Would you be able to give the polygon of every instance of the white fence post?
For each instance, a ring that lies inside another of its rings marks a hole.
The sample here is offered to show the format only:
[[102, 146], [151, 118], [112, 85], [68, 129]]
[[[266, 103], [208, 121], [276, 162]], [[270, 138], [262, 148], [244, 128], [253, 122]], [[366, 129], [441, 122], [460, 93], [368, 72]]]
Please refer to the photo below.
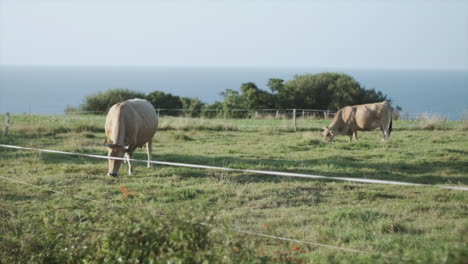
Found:
[[9, 132], [10, 120], [10, 113], [8, 112], [7, 111], [6, 116], [5, 123], [4, 136], [8, 136]]
[[296, 109], [293, 109], [293, 117], [294, 129], [295, 133], [297, 130], [296, 115]]

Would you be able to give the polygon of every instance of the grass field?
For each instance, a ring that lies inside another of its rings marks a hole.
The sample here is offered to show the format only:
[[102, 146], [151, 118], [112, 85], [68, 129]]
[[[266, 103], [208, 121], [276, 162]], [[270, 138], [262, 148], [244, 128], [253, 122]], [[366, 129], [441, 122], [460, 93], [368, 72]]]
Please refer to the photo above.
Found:
[[[143, 163], [136, 163], [136, 175], [126, 176], [126, 165], [122, 166], [120, 178], [106, 177], [107, 161], [91, 158], [0, 148], [0, 177], [0, 204], [0, 263], [154, 263], [213, 263], [468, 263], [468, 192], [428, 187], [410, 187], [290, 178], [243, 173], [160, 166], [147, 169]], [[298, 120], [296, 133], [291, 120], [260, 119], [242, 120], [166, 118], [161, 119], [160, 128], [154, 140], [154, 160], [248, 169], [269, 170], [335, 176], [401, 181], [434, 185], [468, 186], [468, 127], [465, 121], [424, 120], [418, 121], [395, 121], [390, 141], [381, 143], [379, 131], [359, 133], [359, 141], [349, 143], [347, 137], [338, 137], [336, 143], [322, 143], [320, 128], [327, 125], [329, 121], [310, 119]], [[73, 152], [107, 155], [104, 146], [104, 116], [43, 116], [13, 115], [9, 137], [0, 137], [0, 143]], [[335, 248], [239, 233], [237, 229], [339, 247]], [[138, 150], [133, 158], [146, 159], [145, 150]], [[48, 189], [43, 189], [11, 181], [7, 178]]]

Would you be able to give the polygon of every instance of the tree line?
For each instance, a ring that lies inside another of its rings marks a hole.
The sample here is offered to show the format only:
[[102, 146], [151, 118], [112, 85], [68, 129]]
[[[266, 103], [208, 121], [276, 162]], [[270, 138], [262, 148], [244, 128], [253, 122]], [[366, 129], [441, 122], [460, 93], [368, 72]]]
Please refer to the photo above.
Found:
[[[367, 89], [349, 75], [342, 73], [325, 73], [297, 75], [291, 80], [287, 81], [276, 78], [269, 79], [267, 85], [269, 91], [262, 90], [253, 82], [242, 83], [239, 90], [227, 89], [221, 93], [223, 100], [208, 104], [197, 98], [182, 97], [159, 91], [154, 91], [148, 94], [125, 89], [114, 89], [87, 96], [83, 104], [77, 107], [68, 106], [64, 112], [86, 111], [93, 112], [106, 112], [115, 103], [134, 98], [144, 98], [151, 102], [156, 109], [182, 109], [186, 115], [193, 117], [217, 117], [242, 118], [250, 116], [248, 111], [234, 111], [238, 109], [305, 109], [336, 110], [348, 105], [380, 102], [384, 100], [391, 101], [383, 93], [374, 89]], [[180, 115], [181, 111], [169, 111], [164, 114], [173, 115]]]

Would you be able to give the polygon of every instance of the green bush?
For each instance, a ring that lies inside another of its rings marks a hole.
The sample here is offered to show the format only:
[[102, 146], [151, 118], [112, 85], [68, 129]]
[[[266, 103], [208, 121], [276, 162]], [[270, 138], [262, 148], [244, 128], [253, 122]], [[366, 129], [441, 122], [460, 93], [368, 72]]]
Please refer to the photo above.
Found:
[[86, 97], [85, 103], [80, 106], [82, 111], [101, 112], [107, 112], [110, 108], [110, 107], [116, 103], [135, 98], [140, 98], [144, 99], [146, 98], [145, 94], [138, 92], [133, 91], [126, 89], [112, 89], [107, 91], [91, 95]]
[[[343, 73], [327, 73], [296, 75], [293, 79], [286, 82], [280, 79], [270, 79], [267, 84], [271, 91], [260, 90], [254, 82], [242, 83], [239, 90], [227, 89], [220, 95], [224, 97], [223, 102], [218, 102], [208, 105], [195, 98], [182, 97], [159, 91], [153, 91], [147, 95], [126, 89], [114, 89], [86, 97], [85, 103], [78, 108], [71, 106], [66, 106], [65, 113], [71, 113], [79, 111], [106, 112], [115, 103], [134, 98], [144, 98], [151, 102], [155, 109], [160, 109], [160, 115], [196, 117], [250, 118], [254, 116], [255, 111], [246, 111], [257, 109], [304, 109], [337, 110], [345, 106], [368, 103], [380, 102], [385, 100], [390, 101], [382, 92], [371, 89], [366, 89], [352, 77]], [[402, 110], [398, 106], [396, 110]], [[216, 109], [220, 111], [211, 111]]]
[[225, 98], [222, 104], [225, 117], [236, 118], [246, 118], [252, 115], [245, 111], [239, 112], [234, 109], [267, 109], [271, 108], [282, 109], [304, 109], [337, 110], [345, 106], [359, 104], [380, 102], [386, 100], [391, 101], [382, 92], [371, 89], [366, 89], [352, 77], [343, 73], [327, 73], [297, 75], [291, 80], [285, 82], [280, 79], [269, 79], [267, 85], [270, 89], [272, 93], [259, 89], [253, 82], [245, 83], [241, 85], [240, 91], [229, 89], [220, 94]]
[[141, 209], [122, 209], [96, 208], [85, 213], [81, 212], [76, 215], [64, 214], [59, 210], [53, 210], [44, 213], [39, 221], [29, 221], [27, 225], [23, 223], [3, 223], [10, 226], [0, 240], [0, 263], [232, 263], [249, 262], [257, 258], [251, 249], [243, 249], [242, 243], [234, 243], [226, 229], [217, 227], [214, 222], [214, 218], [205, 212], [194, 210], [187, 212], [175, 211], [167, 214]]

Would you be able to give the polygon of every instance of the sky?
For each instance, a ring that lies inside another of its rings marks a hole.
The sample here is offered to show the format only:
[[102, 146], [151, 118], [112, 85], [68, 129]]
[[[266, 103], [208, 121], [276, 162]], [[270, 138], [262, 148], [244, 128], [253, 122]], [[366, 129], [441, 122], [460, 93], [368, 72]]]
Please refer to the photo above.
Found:
[[468, 1], [464, 0], [327, 0], [120, 0], [0, 0], [0, 65], [147, 65], [177, 67], [325, 67], [348, 68], [404, 69], [468, 69]]

